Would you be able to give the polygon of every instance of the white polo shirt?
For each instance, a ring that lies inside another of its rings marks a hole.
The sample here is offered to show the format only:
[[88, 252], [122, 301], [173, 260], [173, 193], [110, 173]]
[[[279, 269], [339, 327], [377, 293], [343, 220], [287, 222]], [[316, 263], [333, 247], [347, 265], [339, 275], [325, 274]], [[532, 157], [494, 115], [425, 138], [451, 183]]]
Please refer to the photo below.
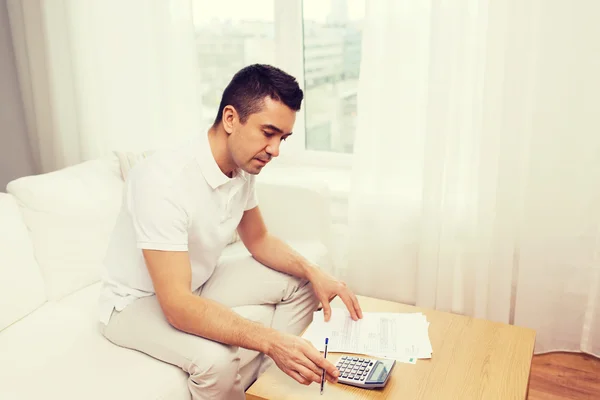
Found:
[[221, 253], [230, 240], [242, 217], [244, 211], [256, 207], [257, 203], [254, 187], [255, 177], [241, 170], [235, 172], [233, 178], [229, 178], [220, 170], [211, 152], [207, 134], [200, 134], [179, 148], [159, 151], [133, 167], [124, 186], [123, 202], [105, 259], [99, 303], [100, 321], [107, 324], [113, 309], [120, 311], [136, 299], [154, 294], [154, 288], [142, 254], [142, 249], [149, 249], [173, 251], [188, 251], [191, 263], [192, 274], [191, 291], [196, 290], [206, 282], [213, 272]]

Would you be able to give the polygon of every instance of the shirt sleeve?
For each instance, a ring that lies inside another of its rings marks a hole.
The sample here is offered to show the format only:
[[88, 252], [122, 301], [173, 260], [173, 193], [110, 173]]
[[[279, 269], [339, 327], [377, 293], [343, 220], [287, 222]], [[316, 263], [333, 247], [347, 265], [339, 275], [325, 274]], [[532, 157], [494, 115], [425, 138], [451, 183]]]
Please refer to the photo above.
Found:
[[170, 251], [188, 251], [188, 214], [185, 209], [183, 196], [175, 189], [168, 185], [147, 181], [130, 182], [128, 186], [128, 206], [135, 232], [137, 248]]
[[258, 199], [256, 194], [255, 185], [255, 176], [251, 175], [250, 174], [248, 186], [249, 185], [248, 191], [248, 195], [246, 205], [244, 211], [249, 210], [258, 206]]

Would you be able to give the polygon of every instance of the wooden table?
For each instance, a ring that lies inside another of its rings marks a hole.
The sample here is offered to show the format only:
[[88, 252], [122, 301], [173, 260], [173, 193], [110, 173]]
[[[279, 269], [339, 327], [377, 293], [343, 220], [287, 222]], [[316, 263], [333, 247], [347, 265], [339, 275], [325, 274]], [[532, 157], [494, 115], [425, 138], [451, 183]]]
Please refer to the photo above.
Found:
[[[450, 399], [454, 400], [483, 399], [487, 400], [526, 399], [528, 383], [536, 333], [533, 330], [439, 311], [423, 309], [407, 305], [365, 297], [358, 296], [363, 311], [380, 312], [422, 312], [430, 323], [429, 333], [433, 351], [431, 360], [418, 360], [416, 364], [396, 363], [391, 377], [384, 389], [361, 389], [347, 385], [326, 383], [324, 395], [319, 394], [319, 385], [314, 383], [308, 386], [301, 385], [273, 365], [246, 391], [246, 400], [355, 399], [432, 399], [437, 400]], [[342, 353], [329, 353], [328, 358], [335, 363]], [[339, 308], [345, 306], [336, 298], [331, 306]]]

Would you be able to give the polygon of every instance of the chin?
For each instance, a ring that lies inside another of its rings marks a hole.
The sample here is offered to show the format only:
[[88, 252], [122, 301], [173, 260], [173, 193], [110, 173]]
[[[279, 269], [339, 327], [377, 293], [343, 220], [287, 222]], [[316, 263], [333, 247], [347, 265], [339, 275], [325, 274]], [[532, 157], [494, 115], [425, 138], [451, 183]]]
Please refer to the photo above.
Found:
[[246, 166], [241, 169], [243, 170], [247, 173], [254, 175], [258, 175], [261, 171], [263, 167], [250, 166]]

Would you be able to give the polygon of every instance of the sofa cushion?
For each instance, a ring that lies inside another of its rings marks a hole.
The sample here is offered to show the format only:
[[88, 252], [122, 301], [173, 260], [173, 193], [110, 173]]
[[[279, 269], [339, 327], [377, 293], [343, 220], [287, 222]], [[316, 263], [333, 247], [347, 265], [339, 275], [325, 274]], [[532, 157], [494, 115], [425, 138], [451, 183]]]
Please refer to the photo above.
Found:
[[[50, 398], [98, 400], [111, 399], [174, 399], [190, 399], [187, 383], [187, 374], [177, 367], [162, 362], [140, 352], [119, 347], [110, 342], [99, 333], [95, 310], [100, 288], [100, 283], [85, 288], [57, 302], [47, 303], [23, 320], [0, 332], [0, 399], [19, 399]], [[243, 384], [248, 385], [255, 376], [259, 358], [246, 350], [241, 350]], [[265, 323], [271, 323], [273, 307], [241, 307], [235, 310], [247, 318]]]
[[45, 283], [47, 297], [51, 300], [55, 300], [97, 281], [99, 277], [109, 238], [115, 223], [121, 203], [123, 182], [121, 178], [118, 159], [114, 157], [90, 161], [42, 175], [24, 177], [11, 182], [7, 186], [7, 191], [15, 196], [21, 209], [24, 220], [29, 230], [37, 261], [41, 268]]
[[40, 269], [35, 259], [27, 228], [22, 219], [20, 210], [13, 196], [0, 192], [0, 324], [0, 331], [37, 308], [46, 300], [43, 281]]
[[186, 386], [186, 378], [184, 372], [138, 352], [119, 348], [108, 341], [98, 331], [95, 313], [98, 291], [96, 284], [58, 302], [49, 302], [23, 320], [0, 333], [0, 353], [3, 360], [0, 364], [0, 374], [4, 383], [0, 386], [0, 399], [62, 398], [67, 399], [83, 398], [90, 399], [144, 398], [149, 399], [156, 398], [161, 391], [171, 390], [173, 386]]
[[123, 180], [126, 181], [130, 171], [137, 163], [151, 156], [155, 152], [152, 150], [147, 151], [139, 152], [133, 152], [115, 151], [114, 153], [119, 160], [121, 175]]

